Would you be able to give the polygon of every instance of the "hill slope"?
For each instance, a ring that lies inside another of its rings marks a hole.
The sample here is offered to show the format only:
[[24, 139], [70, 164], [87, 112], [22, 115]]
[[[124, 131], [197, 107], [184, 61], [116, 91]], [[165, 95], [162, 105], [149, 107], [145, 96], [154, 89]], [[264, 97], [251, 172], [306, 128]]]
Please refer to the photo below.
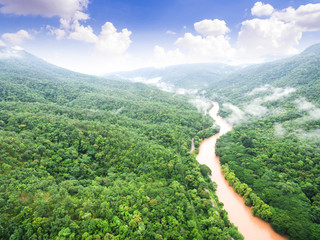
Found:
[[[175, 96], [141, 84], [124, 83], [75, 73], [50, 65], [32, 56], [25, 52], [2, 48], [0, 54], [0, 205], [0, 239], [177, 239], [226, 238], [243, 239], [230, 223], [225, 212], [214, 194], [214, 188], [207, 175], [207, 169], [196, 162], [195, 156], [189, 153], [190, 141], [200, 130], [208, 128], [212, 123], [187, 102], [188, 98]], [[217, 203], [213, 206], [210, 201]]]
[[275, 87], [292, 87], [297, 89], [297, 95], [302, 95], [311, 101], [319, 101], [320, 83], [319, 79], [320, 77], [320, 44], [317, 44], [310, 47], [300, 54], [293, 57], [264, 64], [250, 66], [234, 72], [230, 74], [222, 80], [210, 86], [209, 91], [216, 96], [223, 97], [230, 97], [230, 100], [242, 99], [243, 95], [251, 91], [256, 88], [269, 84]]
[[148, 84], [154, 85], [161, 89], [172, 92], [177, 91], [181, 93], [195, 93], [199, 90], [223, 79], [224, 77], [240, 68], [223, 64], [213, 63], [203, 63], [201, 64], [189, 64], [173, 66], [158, 69], [154, 68], [149, 68], [134, 70], [135, 71], [123, 72], [117, 73], [111, 76], [109, 76], [110, 78], [126, 80], [137, 82], [142, 82]]
[[[246, 183], [253, 192], [245, 197], [246, 203], [251, 205], [257, 194], [270, 208], [273, 214], [268, 220], [279, 233], [286, 234], [292, 239], [320, 239], [320, 120], [320, 44], [309, 48], [300, 54], [284, 60], [248, 67], [230, 75], [222, 81], [214, 85], [208, 92], [222, 103], [222, 114], [235, 126], [233, 131], [219, 139], [217, 145], [217, 152], [224, 167], [226, 176], [230, 181]], [[233, 172], [238, 180], [234, 178]]]

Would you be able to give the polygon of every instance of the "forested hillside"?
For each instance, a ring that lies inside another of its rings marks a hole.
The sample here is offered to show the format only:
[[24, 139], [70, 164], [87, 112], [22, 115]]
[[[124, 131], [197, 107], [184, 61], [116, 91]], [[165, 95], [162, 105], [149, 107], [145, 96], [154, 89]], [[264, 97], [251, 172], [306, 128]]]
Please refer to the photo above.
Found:
[[204, 166], [199, 166], [194, 155], [189, 153], [191, 138], [197, 136], [198, 132], [211, 126], [212, 122], [197, 111], [195, 107], [189, 104], [187, 97], [175, 96], [141, 84], [123, 83], [79, 74], [52, 66], [24, 52], [1, 47], [0, 52], [0, 231], [0, 239], [232, 239], [242, 239], [242, 237], [230, 223], [214, 193], [214, 187], [207, 175], [209, 170]]
[[308, 48], [300, 54], [289, 58], [259, 65], [252, 65], [229, 74], [223, 80], [214, 83], [209, 86], [207, 90], [211, 95], [211, 97], [217, 97], [222, 101], [228, 101], [234, 103], [238, 101], [250, 100], [246, 94], [255, 89], [269, 84], [275, 87], [291, 87], [297, 89], [296, 96], [302, 96], [313, 102], [319, 102], [320, 83], [319, 79], [320, 73], [319, 64], [320, 66], [320, 44], [316, 44]]
[[257, 195], [269, 206], [272, 214], [266, 218], [279, 233], [288, 235], [290, 239], [320, 239], [320, 94], [320, 45], [314, 45], [299, 55], [283, 60], [249, 67], [231, 75], [211, 88], [211, 96], [218, 98], [222, 106], [222, 114], [235, 126], [234, 130], [219, 139], [217, 145], [217, 151], [224, 169], [225, 175], [234, 188], [238, 188], [239, 183], [244, 183], [248, 185], [248, 193], [244, 197], [247, 205], [253, 205], [252, 199]]
[[196, 93], [200, 90], [213, 84], [223, 79], [229, 74], [235, 71], [241, 67], [235, 66], [230, 66], [225, 64], [215, 63], [202, 63], [200, 64], [187, 64], [174, 66], [170, 66], [161, 68], [147, 68], [126, 72], [121, 72], [110, 75], [108, 77], [116, 79], [121, 80], [137, 81], [156, 86], [161, 89], [172, 92], [176, 91], [179, 93]]

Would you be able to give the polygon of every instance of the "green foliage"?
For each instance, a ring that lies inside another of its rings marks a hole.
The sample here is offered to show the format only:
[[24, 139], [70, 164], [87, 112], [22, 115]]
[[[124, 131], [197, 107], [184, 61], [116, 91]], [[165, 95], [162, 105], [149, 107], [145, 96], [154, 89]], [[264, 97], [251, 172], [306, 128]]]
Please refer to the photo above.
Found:
[[[207, 89], [208, 96], [214, 98], [221, 103], [226, 101], [237, 104], [253, 100], [253, 96], [244, 95], [256, 88], [268, 84], [274, 87], [284, 87], [288, 86], [298, 89], [293, 95], [296, 96], [304, 96], [308, 101], [320, 103], [319, 99], [320, 85], [320, 63], [319, 59], [320, 49], [320, 43], [309, 48], [300, 54], [289, 58], [262, 64], [249, 66], [240, 70], [234, 72], [225, 77], [223, 80], [214, 83]], [[226, 116], [223, 113], [222, 116]]]
[[212, 205], [207, 189], [214, 190], [212, 183], [203, 176], [194, 155], [189, 153], [190, 141], [200, 130], [208, 128], [212, 123], [188, 103], [188, 98], [180, 97], [138, 84], [121, 83], [74, 73], [47, 65], [23, 53], [22, 58], [3, 60], [0, 70], [0, 160], [0, 239], [213, 239], [244, 239], [228, 221], [221, 207]]
[[[219, 156], [229, 182], [239, 194], [244, 196], [245, 203], [252, 206], [253, 213], [270, 222], [274, 229], [279, 233], [288, 235], [290, 239], [320, 239], [319, 229], [320, 177], [320, 139], [317, 135], [320, 125], [318, 110], [320, 101], [319, 95], [320, 85], [320, 64], [319, 60], [320, 48], [319, 44], [309, 48], [299, 55], [286, 59], [264, 64], [247, 67], [228, 76], [225, 80], [215, 84], [209, 91], [211, 95], [219, 96], [220, 101], [233, 103], [241, 109], [245, 109], [248, 105], [268, 95], [263, 89], [255, 94], [247, 94], [256, 88], [261, 87], [267, 84], [273, 87], [292, 87], [297, 90], [286, 98], [278, 100], [262, 101], [261, 106], [269, 110], [268, 114], [258, 118], [247, 115], [248, 119], [237, 126], [230, 133], [218, 139], [216, 152]], [[305, 106], [301, 106], [301, 99], [305, 99], [314, 105], [312, 112]], [[231, 113], [230, 109], [222, 107], [221, 114], [226, 117]], [[278, 134], [276, 126], [281, 126], [283, 132]], [[246, 184], [242, 189], [240, 184]]]
[[[319, 142], [298, 138], [293, 134], [281, 137], [275, 137], [274, 128], [274, 122], [281, 122], [280, 118], [274, 117], [263, 120], [253, 121], [249, 124], [244, 124], [236, 128], [227, 135], [221, 137], [217, 144], [217, 153], [222, 164], [228, 164], [223, 169], [227, 172], [226, 177], [238, 193], [241, 193], [238, 180], [248, 185], [253, 192], [249, 194], [244, 194], [246, 204], [253, 206], [253, 213], [270, 222], [276, 231], [280, 233], [289, 235], [291, 239], [319, 239], [318, 231], [319, 223], [319, 194], [320, 184], [319, 180], [320, 167]], [[290, 132], [294, 131], [290, 120], [282, 122], [283, 125], [291, 128]], [[250, 144], [247, 143], [250, 138]], [[254, 205], [258, 205], [257, 209]]]

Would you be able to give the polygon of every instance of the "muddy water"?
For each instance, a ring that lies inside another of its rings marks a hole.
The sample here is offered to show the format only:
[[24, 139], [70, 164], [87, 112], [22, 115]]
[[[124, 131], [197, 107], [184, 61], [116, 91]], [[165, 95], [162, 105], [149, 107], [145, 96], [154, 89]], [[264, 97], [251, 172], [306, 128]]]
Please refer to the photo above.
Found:
[[219, 158], [215, 154], [215, 145], [218, 138], [232, 129], [232, 128], [224, 119], [217, 115], [219, 108], [219, 103], [213, 102], [214, 105], [209, 114], [216, 122], [220, 127], [220, 132], [217, 134], [203, 141], [200, 146], [199, 153], [197, 156], [198, 163], [205, 164], [211, 169], [212, 173], [211, 180], [217, 183], [217, 194], [220, 202], [224, 203], [224, 209], [228, 212], [229, 220], [237, 226], [240, 233], [244, 236], [245, 240], [285, 240], [286, 238], [274, 232], [270, 225], [259, 218], [253, 216], [250, 207], [246, 206], [242, 197], [237, 194], [224, 178], [221, 170]]

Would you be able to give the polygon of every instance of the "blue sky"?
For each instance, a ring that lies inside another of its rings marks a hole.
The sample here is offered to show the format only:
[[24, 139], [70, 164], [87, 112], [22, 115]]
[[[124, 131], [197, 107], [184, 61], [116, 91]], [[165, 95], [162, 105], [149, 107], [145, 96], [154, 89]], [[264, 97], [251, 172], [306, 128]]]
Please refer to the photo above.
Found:
[[167, 65], [200, 62], [222, 62], [230, 64], [241, 64], [256, 63], [284, 57], [298, 53], [312, 44], [320, 42], [320, 1], [239, 1], [205, 0], [89, 0], [0, 0], [0, 45], [22, 48], [54, 64], [77, 71], [94, 74], [123, 70], [128, 70], [140, 67], [151, 66], [161, 67]]

